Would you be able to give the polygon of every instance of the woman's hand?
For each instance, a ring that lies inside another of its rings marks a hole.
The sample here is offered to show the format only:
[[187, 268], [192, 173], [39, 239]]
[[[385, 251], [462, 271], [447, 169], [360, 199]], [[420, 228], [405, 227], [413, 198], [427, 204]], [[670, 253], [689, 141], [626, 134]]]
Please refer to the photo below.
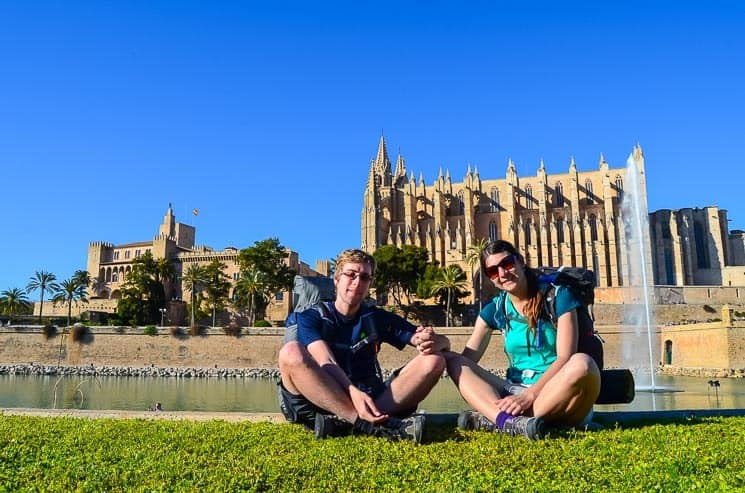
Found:
[[532, 410], [533, 403], [535, 400], [535, 396], [527, 390], [519, 394], [511, 395], [499, 400], [497, 403], [499, 410], [515, 416], [522, 415], [528, 413]]

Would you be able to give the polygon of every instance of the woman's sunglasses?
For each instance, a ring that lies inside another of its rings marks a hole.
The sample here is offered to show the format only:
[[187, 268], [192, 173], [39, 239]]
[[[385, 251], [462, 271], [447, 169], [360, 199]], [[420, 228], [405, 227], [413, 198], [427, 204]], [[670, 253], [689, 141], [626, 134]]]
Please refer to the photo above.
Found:
[[488, 278], [492, 280], [498, 277], [499, 271], [499, 267], [506, 271], [514, 269], [516, 262], [514, 255], [509, 255], [501, 260], [500, 262], [494, 265], [488, 266], [485, 268], [485, 272]]

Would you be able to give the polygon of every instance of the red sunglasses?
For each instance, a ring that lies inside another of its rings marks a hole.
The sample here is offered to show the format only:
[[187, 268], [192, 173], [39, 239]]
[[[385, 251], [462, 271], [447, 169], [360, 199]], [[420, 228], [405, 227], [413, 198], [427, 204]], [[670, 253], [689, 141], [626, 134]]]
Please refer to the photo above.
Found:
[[514, 255], [509, 255], [501, 260], [500, 262], [494, 265], [488, 266], [485, 268], [485, 272], [488, 278], [492, 280], [498, 277], [499, 271], [499, 267], [506, 271], [514, 269], [516, 262]]

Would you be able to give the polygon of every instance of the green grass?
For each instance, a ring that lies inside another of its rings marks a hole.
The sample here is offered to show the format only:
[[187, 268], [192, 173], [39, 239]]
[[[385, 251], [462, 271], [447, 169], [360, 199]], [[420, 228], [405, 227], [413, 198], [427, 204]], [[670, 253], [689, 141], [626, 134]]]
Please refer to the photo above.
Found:
[[556, 432], [546, 440], [536, 442], [495, 434], [440, 428], [428, 432], [428, 443], [421, 445], [364, 437], [318, 440], [299, 426], [285, 424], [128, 420], [0, 416], [0, 491], [283, 491], [302, 492], [325, 491], [483, 491], [494, 492], [603, 491], [637, 492], [664, 491], [745, 491], [745, 418], [709, 418], [590, 432]]

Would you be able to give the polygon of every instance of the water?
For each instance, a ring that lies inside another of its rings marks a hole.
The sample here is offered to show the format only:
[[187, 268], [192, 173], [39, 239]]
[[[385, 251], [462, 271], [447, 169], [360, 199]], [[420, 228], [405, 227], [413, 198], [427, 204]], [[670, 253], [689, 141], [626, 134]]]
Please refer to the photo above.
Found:
[[626, 323], [635, 327], [634, 333], [629, 333], [624, 339], [622, 348], [623, 360], [622, 366], [630, 369], [634, 375], [638, 391], [654, 391], [658, 388], [655, 382], [655, 357], [656, 353], [654, 331], [655, 324], [652, 313], [649, 289], [651, 285], [651, 253], [645, 248], [649, 243], [649, 228], [647, 207], [643, 182], [643, 172], [640, 168], [641, 150], [636, 148], [627, 161], [626, 186], [624, 192], [622, 204], [623, 223], [626, 230], [627, 250], [627, 267], [623, 284], [630, 285], [633, 301], [625, 303], [624, 316]]
[[[101, 410], [144, 410], [160, 401], [165, 411], [232, 412], [278, 412], [276, 385], [272, 379], [227, 379], [205, 378], [198, 379], [139, 377], [101, 377], [95, 380], [89, 378], [63, 377], [57, 386], [57, 403], [54, 407], [56, 377], [12, 375], [0, 375], [0, 408], [53, 408]], [[595, 406], [598, 411], [636, 411], [702, 409], [732, 409], [745, 408], [745, 379], [721, 379], [718, 391], [702, 378], [657, 376], [657, 383], [663, 387], [681, 390], [677, 392], [638, 392], [632, 404]], [[468, 408], [449, 379], [442, 379], [418, 409], [434, 413], [453, 413]]]

